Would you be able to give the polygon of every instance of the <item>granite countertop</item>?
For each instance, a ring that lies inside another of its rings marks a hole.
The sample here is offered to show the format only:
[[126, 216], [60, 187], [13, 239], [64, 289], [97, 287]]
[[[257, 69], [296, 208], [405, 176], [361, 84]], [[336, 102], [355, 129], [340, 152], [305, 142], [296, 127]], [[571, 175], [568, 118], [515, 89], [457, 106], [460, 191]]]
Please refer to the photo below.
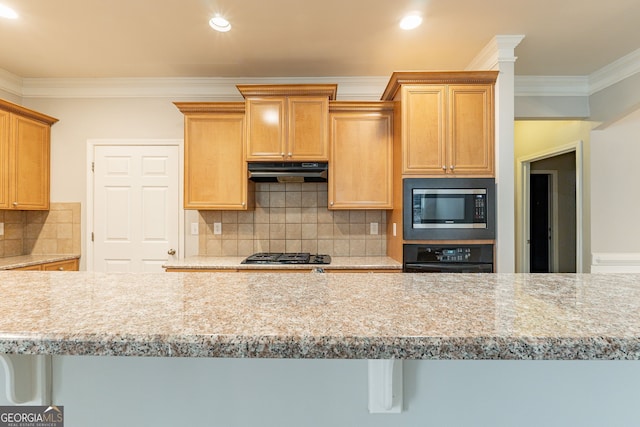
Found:
[[255, 358], [402, 359], [534, 359], [563, 360], [586, 359], [640, 359], [640, 274], [537, 274], [415, 274], [223, 273], [66, 273], [0, 271], [0, 353], [28, 354], [219, 357]]
[[403, 267], [401, 263], [389, 257], [332, 257], [331, 263], [327, 265], [303, 264], [240, 264], [247, 257], [224, 257], [202, 256], [192, 256], [181, 260], [169, 261], [163, 265], [163, 268], [170, 269], [190, 269], [197, 270], [202, 269], [231, 270], [247, 270], [292, 269], [290, 270], [321, 268], [339, 270], [370, 270], [383, 269], [387, 270], [391, 269], [401, 271]]
[[77, 254], [52, 254], [50, 255], [28, 255], [5, 257], [0, 258], [0, 270], [9, 270], [11, 269], [46, 263], [62, 261], [74, 259], [77, 259], [81, 256]]

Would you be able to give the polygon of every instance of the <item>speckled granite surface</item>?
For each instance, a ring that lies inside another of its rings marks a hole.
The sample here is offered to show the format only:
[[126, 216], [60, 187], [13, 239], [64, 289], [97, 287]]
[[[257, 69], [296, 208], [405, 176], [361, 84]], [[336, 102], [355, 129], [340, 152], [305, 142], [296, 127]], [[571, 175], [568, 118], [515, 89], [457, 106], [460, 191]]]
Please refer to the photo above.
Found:
[[0, 270], [7, 270], [45, 263], [62, 261], [74, 259], [78, 259], [80, 256], [76, 254], [57, 255], [27, 255], [8, 257], [0, 258]]
[[202, 269], [232, 270], [235, 269], [241, 270], [266, 269], [310, 269], [316, 267], [339, 270], [353, 270], [360, 269], [364, 270], [389, 269], [402, 270], [402, 263], [388, 257], [333, 257], [330, 265], [286, 264], [241, 264], [241, 261], [247, 257], [220, 257], [194, 256], [180, 260], [170, 261], [164, 264], [162, 268], [189, 269], [197, 270]]
[[417, 274], [344, 274], [198, 273], [124, 274], [20, 272], [0, 272], [0, 353], [90, 355], [369, 359], [380, 358], [430, 359], [640, 359], [640, 274], [617, 275]]

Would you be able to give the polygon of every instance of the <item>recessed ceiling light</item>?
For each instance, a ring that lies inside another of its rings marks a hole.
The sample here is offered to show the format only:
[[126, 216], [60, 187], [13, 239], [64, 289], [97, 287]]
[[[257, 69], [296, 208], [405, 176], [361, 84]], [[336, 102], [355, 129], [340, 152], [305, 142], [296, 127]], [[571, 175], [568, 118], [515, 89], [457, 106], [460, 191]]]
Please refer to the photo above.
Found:
[[401, 29], [405, 30], [409, 30], [414, 29], [421, 25], [422, 21], [422, 17], [416, 13], [411, 13], [402, 18], [399, 25]]
[[12, 9], [6, 6], [0, 4], [0, 17], [11, 19], [16, 19], [18, 18], [18, 14]]
[[214, 30], [221, 32], [227, 32], [231, 29], [231, 25], [228, 20], [227, 20], [218, 14], [217, 14], [212, 18], [210, 19], [209, 24]]

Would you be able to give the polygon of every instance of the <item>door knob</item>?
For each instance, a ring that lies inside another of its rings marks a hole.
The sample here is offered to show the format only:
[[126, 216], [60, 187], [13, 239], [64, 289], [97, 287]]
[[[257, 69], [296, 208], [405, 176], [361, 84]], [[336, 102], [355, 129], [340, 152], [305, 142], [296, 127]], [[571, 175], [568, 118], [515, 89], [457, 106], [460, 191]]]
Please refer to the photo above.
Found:
[[168, 252], [169, 255], [175, 255], [176, 253], [177, 252], [173, 249], [169, 249]]

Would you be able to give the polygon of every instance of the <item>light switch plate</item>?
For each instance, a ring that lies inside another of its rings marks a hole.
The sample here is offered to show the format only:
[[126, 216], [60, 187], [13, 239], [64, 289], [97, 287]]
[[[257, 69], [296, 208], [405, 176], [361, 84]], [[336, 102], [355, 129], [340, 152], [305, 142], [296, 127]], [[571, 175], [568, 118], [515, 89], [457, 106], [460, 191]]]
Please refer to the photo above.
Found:
[[214, 225], [214, 235], [218, 235], [222, 234], [222, 223], [218, 222], [215, 222]]
[[0, 236], [4, 235], [4, 223], [0, 223]]
[[199, 234], [199, 225], [197, 222], [193, 222], [192, 224], [191, 222], [191, 235], [195, 235], [194, 236]]

